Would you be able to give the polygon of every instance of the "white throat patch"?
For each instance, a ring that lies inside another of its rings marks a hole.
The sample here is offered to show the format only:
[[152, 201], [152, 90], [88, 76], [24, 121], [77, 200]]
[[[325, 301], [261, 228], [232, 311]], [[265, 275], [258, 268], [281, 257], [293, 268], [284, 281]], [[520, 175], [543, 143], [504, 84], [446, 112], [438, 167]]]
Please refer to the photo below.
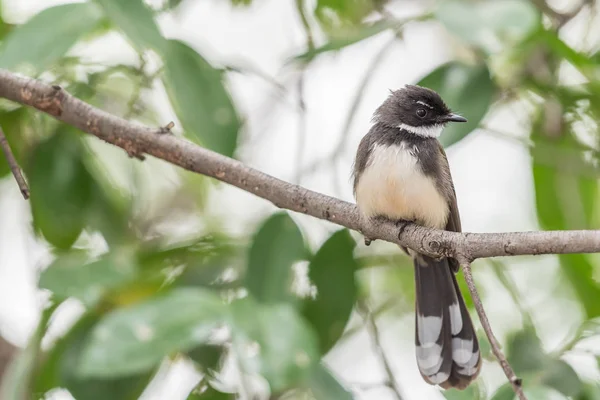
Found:
[[398, 124], [398, 128], [403, 129], [412, 133], [419, 136], [426, 137], [431, 137], [438, 138], [441, 134], [444, 126], [440, 124], [436, 125], [428, 126], [421, 126], [417, 127], [402, 123]]

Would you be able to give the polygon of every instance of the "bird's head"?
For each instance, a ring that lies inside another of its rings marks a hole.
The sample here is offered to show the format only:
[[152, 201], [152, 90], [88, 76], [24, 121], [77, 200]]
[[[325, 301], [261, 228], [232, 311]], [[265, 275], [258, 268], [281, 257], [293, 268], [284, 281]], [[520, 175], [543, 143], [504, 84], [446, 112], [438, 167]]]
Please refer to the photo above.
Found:
[[437, 93], [430, 89], [414, 85], [408, 85], [398, 90], [392, 91], [388, 97], [384, 102], [376, 111], [373, 117], [375, 121], [391, 127], [396, 127], [410, 132], [420, 136], [431, 137], [439, 137], [445, 125], [449, 122], [467, 122], [465, 118], [452, 112]]

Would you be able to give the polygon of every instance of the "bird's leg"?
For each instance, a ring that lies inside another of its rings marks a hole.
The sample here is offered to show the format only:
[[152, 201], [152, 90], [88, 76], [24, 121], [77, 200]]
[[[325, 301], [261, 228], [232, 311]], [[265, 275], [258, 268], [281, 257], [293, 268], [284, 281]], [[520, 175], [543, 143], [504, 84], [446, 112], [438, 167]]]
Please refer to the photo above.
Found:
[[[397, 237], [400, 239], [405, 230], [407, 226], [415, 222], [411, 220], [400, 219], [395, 222], [396, 226], [400, 229], [399, 230]], [[407, 247], [400, 245], [399, 246], [406, 254], [410, 256], [412, 254], [411, 253]]]
[[411, 224], [415, 223], [415, 221], [414, 220], [398, 219], [400, 220], [395, 221], [396, 226], [399, 228], [398, 237], [400, 237], [404, 232], [407, 227]]
[[[399, 228], [398, 237], [400, 239], [406, 228], [411, 224], [416, 224], [416, 220], [408, 220], [402, 219], [396, 221], [396, 226]], [[430, 257], [437, 261], [440, 261], [446, 257], [441, 256], [439, 257]], [[405, 252], [407, 252], [408, 255], [408, 250], [401, 246]]]

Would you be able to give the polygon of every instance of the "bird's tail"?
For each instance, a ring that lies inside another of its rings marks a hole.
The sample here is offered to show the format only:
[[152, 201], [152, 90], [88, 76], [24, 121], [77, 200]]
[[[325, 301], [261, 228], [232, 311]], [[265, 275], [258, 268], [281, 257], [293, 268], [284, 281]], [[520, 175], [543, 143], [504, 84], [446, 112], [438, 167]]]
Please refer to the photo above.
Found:
[[477, 337], [472, 322], [458, 286], [456, 279], [449, 266], [447, 259], [436, 260], [422, 255], [414, 255], [415, 278], [416, 288], [416, 331], [415, 336], [417, 363], [421, 374], [426, 382], [440, 386], [446, 389], [451, 388], [464, 389], [478, 376], [481, 365], [481, 359]]

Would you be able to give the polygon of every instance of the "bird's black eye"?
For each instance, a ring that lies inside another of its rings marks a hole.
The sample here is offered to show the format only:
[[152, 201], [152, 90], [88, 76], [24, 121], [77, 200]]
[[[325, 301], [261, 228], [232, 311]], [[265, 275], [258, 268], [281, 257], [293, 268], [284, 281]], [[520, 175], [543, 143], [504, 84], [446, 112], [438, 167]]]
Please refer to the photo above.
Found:
[[416, 111], [416, 115], [420, 118], [424, 118], [427, 114], [427, 111], [425, 109], [421, 108], [420, 108]]

